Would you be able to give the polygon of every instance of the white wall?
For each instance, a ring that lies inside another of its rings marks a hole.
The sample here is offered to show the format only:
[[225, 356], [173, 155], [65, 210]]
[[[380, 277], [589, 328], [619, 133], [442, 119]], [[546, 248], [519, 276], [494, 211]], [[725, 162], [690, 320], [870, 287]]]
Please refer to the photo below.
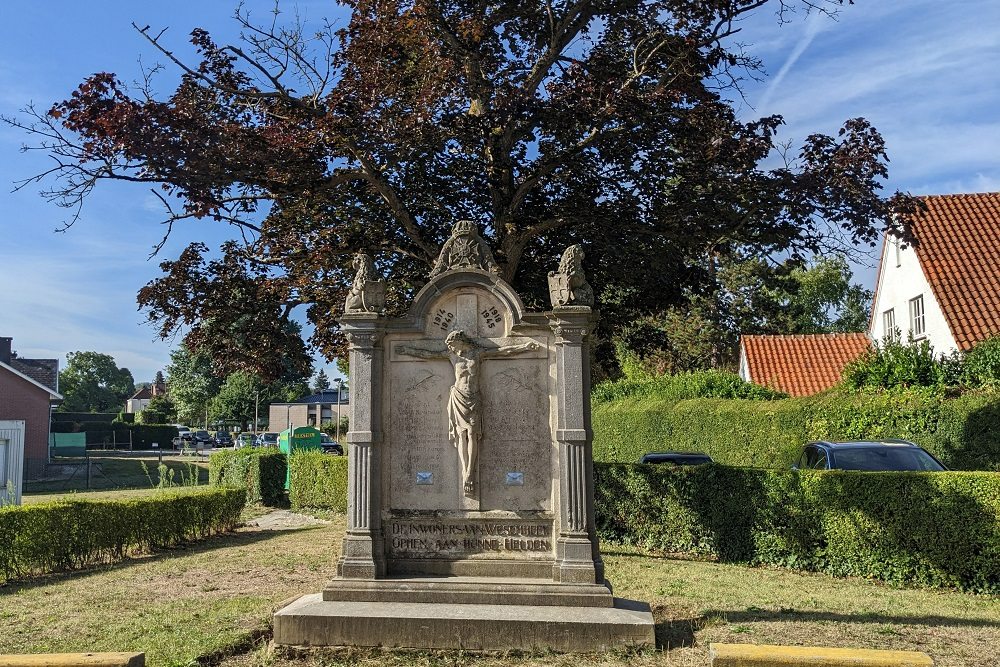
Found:
[[873, 313], [868, 333], [872, 341], [882, 341], [886, 334], [883, 327], [883, 313], [892, 307], [895, 312], [895, 322], [905, 342], [910, 331], [909, 300], [923, 294], [925, 316], [925, 336], [938, 354], [949, 354], [958, 348], [938, 303], [921, 268], [913, 246], [899, 249], [899, 267], [897, 263], [896, 241], [890, 236], [884, 245]]
[[[0, 421], [0, 506], [7, 504], [20, 504], [21, 498], [24, 452], [23, 453], [24, 442], [25, 422], [21, 420], [13, 420], [11, 421]], [[13, 497], [9, 497], [7, 486], [8, 482], [13, 485]]]
[[145, 409], [151, 401], [151, 399], [127, 399], [125, 408], [125, 412], [135, 414]]

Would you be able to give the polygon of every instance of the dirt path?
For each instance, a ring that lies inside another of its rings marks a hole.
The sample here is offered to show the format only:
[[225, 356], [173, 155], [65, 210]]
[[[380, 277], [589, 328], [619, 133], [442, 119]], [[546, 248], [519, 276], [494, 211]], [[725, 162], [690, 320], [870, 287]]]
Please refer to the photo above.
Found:
[[255, 527], [264, 530], [290, 530], [313, 526], [326, 525], [331, 522], [324, 520], [296, 513], [289, 510], [280, 509], [270, 512], [247, 523], [248, 527]]

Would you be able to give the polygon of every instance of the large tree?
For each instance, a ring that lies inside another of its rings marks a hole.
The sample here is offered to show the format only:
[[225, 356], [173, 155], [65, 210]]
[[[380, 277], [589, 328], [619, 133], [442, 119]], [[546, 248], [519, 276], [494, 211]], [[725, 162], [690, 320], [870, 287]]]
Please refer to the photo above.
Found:
[[127, 368], [119, 368], [114, 358], [110, 355], [92, 351], [79, 351], [67, 353], [67, 366], [59, 373], [59, 390], [65, 398], [59, 410], [75, 412], [117, 412], [124, 409], [125, 402], [135, 391], [133, 376]]
[[626, 375], [656, 372], [672, 373], [710, 368], [736, 368], [740, 335], [746, 334], [810, 334], [865, 331], [873, 292], [853, 282], [853, 274], [846, 259], [841, 254], [815, 258], [809, 263], [793, 260], [774, 265], [755, 257], [713, 264], [712, 272], [716, 277], [714, 290], [706, 293], [690, 293], [685, 301], [656, 314], [639, 318], [623, 328], [616, 337], [616, 357]]
[[844, 0], [501, 0], [344, 0], [350, 15], [343, 28], [256, 23], [241, 13], [242, 43], [221, 46], [200, 28], [191, 34], [201, 60], [188, 63], [175, 55], [167, 35], [145, 27], [138, 30], [182, 75], [174, 93], [162, 98], [148, 83], [132, 90], [111, 72], [92, 75], [66, 101], [9, 121], [33, 131], [56, 160], [50, 197], [74, 210], [102, 179], [149, 183], [167, 208], [168, 222], [194, 217], [234, 226], [236, 238], [215, 251], [195, 241], [140, 293], [140, 302], [165, 337], [186, 326], [188, 343], [208, 350], [227, 371], [251, 370], [272, 378], [280, 374], [280, 351], [295, 343], [284, 324], [294, 306], [307, 303], [314, 344], [331, 359], [344, 353], [336, 322], [350, 278], [350, 256], [361, 249], [372, 253], [390, 281], [390, 309], [397, 309], [423, 282], [454, 220], [465, 217], [479, 221], [507, 279], [535, 306], [544, 305], [545, 276], [567, 244], [581, 242], [588, 252], [587, 269], [609, 323], [624, 322], [682, 300], [684, 292], [711, 280], [701, 259], [736, 251], [797, 257], [874, 241], [883, 226], [897, 224], [890, 213], [913, 205], [906, 196], [881, 197], [887, 159], [881, 136], [864, 119], [849, 119], [835, 136], [809, 135], [798, 151], [784, 150], [776, 138], [780, 116], [741, 122], [729, 100], [739, 96], [739, 80], [761, 66], [739, 46], [740, 21], [754, 12], [833, 11]]

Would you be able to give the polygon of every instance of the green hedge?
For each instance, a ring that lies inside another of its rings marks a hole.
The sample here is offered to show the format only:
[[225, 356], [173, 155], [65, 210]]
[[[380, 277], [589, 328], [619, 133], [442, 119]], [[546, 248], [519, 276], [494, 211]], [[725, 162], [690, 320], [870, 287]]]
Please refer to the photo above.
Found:
[[316, 451], [300, 451], [292, 454], [289, 463], [291, 478], [289, 497], [292, 508], [315, 508], [328, 509], [340, 512], [347, 512], [347, 470], [348, 460], [346, 456], [335, 456]]
[[54, 420], [51, 423], [51, 433], [69, 433], [82, 432], [86, 433], [86, 444], [91, 445], [96, 445], [113, 442], [119, 445], [129, 443], [131, 434], [131, 441], [134, 449], [149, 449], [152, 443], [156, 442], [161, 450], [170, 448], [173, 438], [179, 434], [176, 426], [161, 424], [132, 424], [121, 422], [99, 422], [93, 421], [81, 422]]
[[[638, 544], [649, 548], [742, 563], [774, 565], [825, 572], [840, 576], [861, 576], [893, 582], [952, 587], [979, 592], [1000, 592], [1000, 474], [983, 472], [915, 473], [822, 472], [739, 468], [714, 465], [683, 468], [625, 464], [595, 464], [597, 524], [601, 539]], [[292, 506], [346, 511], [347, 458], [311, 453], [296, 453], [291, 457]]]
[[64, 421], [77, 422], [98, 422], [109, 423], [115, 419], [118, 415], [117, 413], [68, 412], [59, 411], [53, 412], [53, 419]]
[[600, 464], [595, 466], [598, 531], [603, 539], [635, 543], [660, 550], [716, 557], [725, 561], [775, 565], [826, 572], [834, 575], [870, 577], [897, 583], [914, 583], [988, 593], [1000, 592], [1000, 475], [993, 473], [884, 473], [777, 471], [708, 465], [681, 469], [646, 465]]
[[594, 460], [609, 462], [635, 462], [648, 451], [676, 450], [705, 452], [718, 462], [729, 465], [776, 468], [787, 468], [798, 456], [805, 441], [823, 439], [903, 438], [915, 441], [938, 457], [949, 468], [965, 470], [1000, 470], [1000, 395], [990, 392], [969, 393], [955, 398], [924, 390], [861, 393], [836, 390], [812, 397], [762, 401], [707, 399], [679, 400], [650, 396], [595, 403], [593, 411]]
[[213, 453], [210, 458], [209, 483], [214, 486], [225, 486], [245, 488], [247, 492], [247, 503], [261, 503], [268, 506], [282, 506], [285, 502], [285, 483], [287, 475], [287, 463], [286, 456], [276, 448], [253, 448], [247, 447], [234, 450], [225, 450]]
[[245, 502], [245, 493], [238, 489], [216, 489], [182, 492], [164, 492], [149, 496], [124, 500], [79, 501], [75, 500], [0, 508], [0, 582], [29, 575], [113, 562], [134, 554], [204, 538], [216, 533], [233, 530], [238, 524]]

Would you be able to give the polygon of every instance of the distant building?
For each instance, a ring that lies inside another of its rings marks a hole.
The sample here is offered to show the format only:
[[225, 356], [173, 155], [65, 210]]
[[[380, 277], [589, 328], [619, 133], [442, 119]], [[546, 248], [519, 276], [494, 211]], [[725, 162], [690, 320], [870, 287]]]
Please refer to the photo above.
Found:
[[[282, 431], [289, 427], [310, 426], [318, 427], [323, 423], [336, 421], [338, 416], [337, 395], [337, 389], [329, 389], [290, 403], [270, 403], [268, 431]], [[346, 387], [341, 391], [340, 404], [340, 416], [347, 416], [349, 412], [349, 391]]]
[[977, 342], [1000, 331], [1000, 193], [921, 196], [927, 209], [914, 215], [910, 224], [916, 242], [907, 248], [897, 239], [886, 236], [883, 245], [868, 333], [872, 340], [879, 341], [898, 334], [903, 339], [927, 340], [939, 354], [969, 349]]
[[58, 359], [27, 359], [19, 357], [12, 351], [12, 338], [0, 336], [0, 488], [10, 481], [19, 486], [21, 478], [32, 479], [41, 476], [48, 461], [48, 446], [50, 427], [51, 410], [54, 404], [62, 400], [62, 396], [58, 393]]
[[809, 396], [831, 388], [840, 382], [844, 367], [870, 348], [870, 342], [866, 333], [835, 333], [831, 334], [797, 335], [747, 335], [741, 337], [739, 374], [746, 381], [787, 393], [791, 396]]
[[166, 394], [166, 388], [164, 383], [154, 383], [153, 384], [144, 386], [139, 389], [126, 401], [124, 412], [134, 414], [140, 412], [146, 408], [154, 397]]

